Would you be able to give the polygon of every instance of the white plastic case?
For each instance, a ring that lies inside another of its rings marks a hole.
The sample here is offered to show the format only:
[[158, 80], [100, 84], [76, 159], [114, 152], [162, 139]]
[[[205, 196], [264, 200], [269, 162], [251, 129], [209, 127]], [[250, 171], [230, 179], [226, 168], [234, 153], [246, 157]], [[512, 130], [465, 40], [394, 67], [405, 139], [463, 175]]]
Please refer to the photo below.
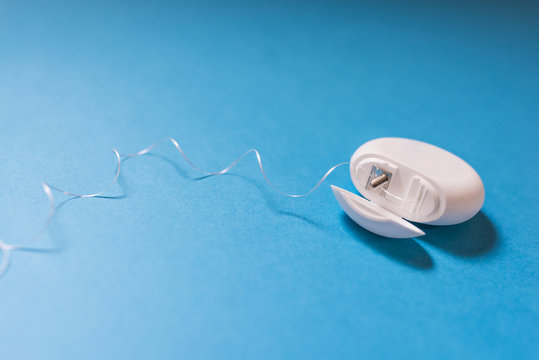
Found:
[[451, 153], [433, 145], [414, 140], [402, 138], [380, 138], [369, 141], [358, 148], [351, 158], [350, 172], [353, 183], [364, 198], [332, 185], [332, 190], [340, 205], [355, 222], [370, 231], [379, 235], [395, 238], [404, 238], [421, 236], [425, 233], [405, 219], [415, 222], [437, 225], [449, 225], [463, 222], [474, 216], [482, 207], [484, 200], [484, 186], [479, 176], [474, 169], [463, 160]]

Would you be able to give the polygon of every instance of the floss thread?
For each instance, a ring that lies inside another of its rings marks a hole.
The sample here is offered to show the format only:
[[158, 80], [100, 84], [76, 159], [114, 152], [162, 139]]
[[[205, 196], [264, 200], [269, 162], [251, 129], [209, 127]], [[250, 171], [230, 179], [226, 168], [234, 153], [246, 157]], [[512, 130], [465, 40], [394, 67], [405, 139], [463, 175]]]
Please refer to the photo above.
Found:
[[214, 176], [223, 175], [227, 173], [239, 163], [244, 158], [251, 153], [255, 154], [260, 170], [265, 180], [274, 190], [283, 195], [294, 198], [304, 197], [309, 195], [317, 189], [334, 170], [344, 165], [349, 165], [351, 162], [342, 162], [330, 168], [310, 190], [302, 194], [291, 194], [282, 191], [271, 183], [267, 176], [262, 164], [262, 159], [258, 150], [254, 148], [250, 149], [245, 152], [228, 166], [220, 171], [214, 172], [208, 172], [195, 165], [186, 155], [177, 141], [173, 138], [166, 138], [138, 152], [129, 154], [120, 154], [118, 150], [114, 148], [112, 149], [117, 161], [117, 166], [114, 177], [110, 184], [101, 191], [93, 194], [76, 194], [53, 186], [45, 182], [42, 183], [42, 187], [49, 200], [49, 209], [47, 219], [39, 232], [26, 243], [18, 244], [8, 244], [0, 239], [0, 250], [2, 253], [2, 261], [0, 264], [0, 278], [4, 275], [9, 267], [11, 256], [11, 251], [22, 250], [32, 250], [30, 244], [40, 238], [47, 230], [55, 214], [56, 210], [53, 192], [54, 191], [73, 198], [91, 198], [100, 196], [107, 192], [117, 181], [120, 175], [122, 162], [130, 158], [142, 156], [150, 152], [159, 145], [165, 142], [171, 142], [173, 146], [177, 149], [187, 163], [194, 169], [206, 176]]

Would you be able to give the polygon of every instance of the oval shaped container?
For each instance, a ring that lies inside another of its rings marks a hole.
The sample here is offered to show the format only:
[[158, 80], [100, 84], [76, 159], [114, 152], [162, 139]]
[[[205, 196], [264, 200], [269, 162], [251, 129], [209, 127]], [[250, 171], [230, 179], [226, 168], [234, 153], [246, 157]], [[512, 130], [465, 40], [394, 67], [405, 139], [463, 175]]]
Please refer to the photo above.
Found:
[[337, 199], [348, 215], [358, 224], [373, 232], [383, 236], [399, 238], [421, 236], [425, 233], [404, 219], [416, 222], [437, 225], [447, 225], [460, 223], [473, 217], [482, 207], [484, 200], [484, 186], [479, 176], [473, 168], [454, 154], [430, 144], [405, 138], [378, 138], [365, 143], [356, 150], [351, 159], [350, 172], [353, 183], [364, 198], [332, 185], [332, 188]]

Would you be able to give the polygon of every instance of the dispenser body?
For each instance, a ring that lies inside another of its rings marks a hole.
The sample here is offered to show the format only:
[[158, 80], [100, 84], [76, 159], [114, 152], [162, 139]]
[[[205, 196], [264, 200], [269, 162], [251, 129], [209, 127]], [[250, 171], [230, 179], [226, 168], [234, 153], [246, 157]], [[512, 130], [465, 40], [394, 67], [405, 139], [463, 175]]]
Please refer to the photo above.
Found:
[[353, 183], [363, 198], [334, 186], [331, 187], [337, 199], [345, 211], [355, 222], [369, 230], [383, 236], [392, 237], [411, 237], [424, 235], [422, 231], [407, 221], [436, 225], [449, 225], [463, 222], [474, 216], [482, 207], [485, 195], [483, 183], [475, 170], [463, 160], [450, 152], [430, 144], [415, 140], [400, 138], [378, 138], [365, 143], [356, 150], [351, 159], [350, 172]]
[[[463, 160], [448, 151], [427, 143], [403, 138], [379, 138], [368, 142], [359, 147], [352, 156], [350, 169], [352, 181], [359, 192], [366, 198], [399, 216], [411, 221], [436, 225], [448, 225], [463, 222], [474, 216], [482, 207], [484, 200], [484, 186], [477, 172]], [[373, 168], [391, 175], [389, 181], [380, 188], [369, 187], [369, 180], [372, 176]]]

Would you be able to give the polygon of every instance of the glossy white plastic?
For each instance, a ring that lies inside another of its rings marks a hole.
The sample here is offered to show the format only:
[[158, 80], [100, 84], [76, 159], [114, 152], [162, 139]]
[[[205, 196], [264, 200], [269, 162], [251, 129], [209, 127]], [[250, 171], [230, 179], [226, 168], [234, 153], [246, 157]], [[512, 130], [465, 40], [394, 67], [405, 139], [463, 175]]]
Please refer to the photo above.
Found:
[[[350, 172], [353, 183], [364, 198], [332, 185], [334, 194], [342, 208], [357, 223], [371, 232], [387, 237], [404, 238], [421, 236], [425, 233], [404, 219], [416, 222], [437, 225], [447, 225], [461, 223], [473, 217], [482, 207], [484, 200], [484, 186], [479, 176], [471, 166], [455, 155], [436, 146], [415, 140], [400, 138], [380, 138], [369, 141], [358, 148], [351, 158]], [[378, 177], [384, 181], [379, 185], [373, 185]]]

